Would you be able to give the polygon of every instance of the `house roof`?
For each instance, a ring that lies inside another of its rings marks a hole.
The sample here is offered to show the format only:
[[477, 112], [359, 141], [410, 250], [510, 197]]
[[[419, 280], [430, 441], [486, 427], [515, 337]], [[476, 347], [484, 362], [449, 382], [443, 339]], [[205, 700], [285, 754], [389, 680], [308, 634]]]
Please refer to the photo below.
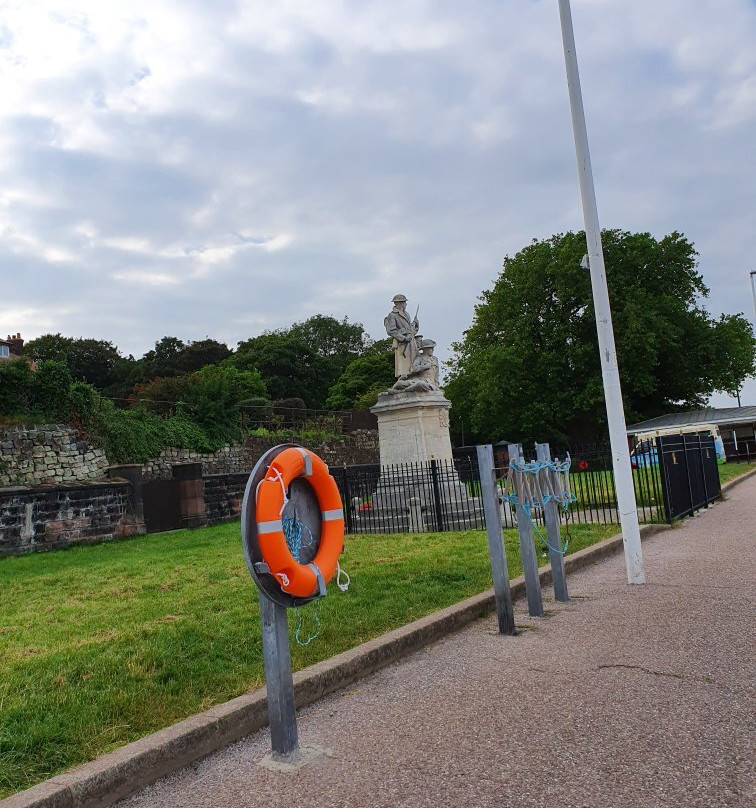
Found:
[[673, 413], [661, 416], [628, 426], [627, 433], [632, 434], [659, 429], [693, 426], [699, 424], [732, 424], [756, 422], [756, 406], [741, 406], [743, 407], [719, 408], [706, 408], [699, 410]]

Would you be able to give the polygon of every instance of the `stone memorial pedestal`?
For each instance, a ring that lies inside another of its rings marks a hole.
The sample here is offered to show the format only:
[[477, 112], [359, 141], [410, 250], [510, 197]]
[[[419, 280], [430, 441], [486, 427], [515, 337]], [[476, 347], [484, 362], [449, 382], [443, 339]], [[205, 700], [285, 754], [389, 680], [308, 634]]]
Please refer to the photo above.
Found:
[[378, 418], [380, 462], [382, 466], [406, 463], [427, 462], [431, 459], [452, 461], [452, 451], [449, 430], [449, 411], [451, 404], [440, 391], [417, 393], [383, 393], [379, 395], [377, 404], [370, 410]]
[[482, 506], [479, 499], [470, 496], [467, 488], [458, 476], [453, 460], [449, 428], [449, 411], [451, 404], [440, 390], [425, 392], [397, 392], [380, 394], [377, 404], [371, 409], [378, 421], [381, 475], [372, 498], [372, 512], [362, 516], [363, 521], [374, 520], [377, 526], [389, 515], [392, 523], [403, 525], [408, 532], [450, 529], [464, 529], [481, 523]]

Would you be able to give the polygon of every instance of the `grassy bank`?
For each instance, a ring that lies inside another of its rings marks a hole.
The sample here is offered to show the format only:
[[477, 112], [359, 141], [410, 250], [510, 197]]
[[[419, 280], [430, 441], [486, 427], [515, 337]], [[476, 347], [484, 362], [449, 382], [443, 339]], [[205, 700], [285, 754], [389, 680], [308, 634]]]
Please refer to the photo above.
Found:
[[[169, 533], [52, 553], [0, 560], [0, 588], [3, 604], [0, 623], [0, 798], [52, 775], [263, 684], [259, 618], [256, 593], [243, 561], [238, 522], [210, 528]], [[352, 575], [352, 586], [346, 595], [335, 590], [318, 606], [323, 626], [321, 637], [305, 648], [293, 644], [293, 664], [297, 670], [485, 589], [491, 585], [485, 533], [472, 531], [440, 534], [348, 537], [343, 567]], [[572, 526], [572, 551], [616, 533], [616, 526]], [[521, 571], [516, 532], [507, 530], [506, 543], [510, 574], [514, 577]], [[310, 605], [301, 614], [307, 630], [313, 617]]]
[[729, 462], [719, 466], [719, 471], [720, 483], [723, 485], [731, 480], [744, 474], [753, 469], [756, 469], [756, 463], [738, 462]]

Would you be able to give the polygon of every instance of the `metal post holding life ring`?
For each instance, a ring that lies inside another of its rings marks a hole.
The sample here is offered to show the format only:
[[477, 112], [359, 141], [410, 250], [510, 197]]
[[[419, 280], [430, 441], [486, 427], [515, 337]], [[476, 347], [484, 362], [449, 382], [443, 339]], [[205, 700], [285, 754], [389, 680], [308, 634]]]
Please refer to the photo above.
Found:
[[[344, 524], [340, 493], [324, 462], [306, 449], [292, 444], [275, 446], [263, 454], [250, 474], [243, 499], [241, 524], [243, 549], [248, 569], [258, 588], [262, 633], [262, 642], [273, 761], [295, 768], [304, 762], [299, 746], [288, 630], [287, 608], [300, 606], [325, 595], [325, 586], [335, 572], [343, 546]], [[294, 557], [286, 543], [283, 520], [290, 518], [305, 526], [312, 540]]]

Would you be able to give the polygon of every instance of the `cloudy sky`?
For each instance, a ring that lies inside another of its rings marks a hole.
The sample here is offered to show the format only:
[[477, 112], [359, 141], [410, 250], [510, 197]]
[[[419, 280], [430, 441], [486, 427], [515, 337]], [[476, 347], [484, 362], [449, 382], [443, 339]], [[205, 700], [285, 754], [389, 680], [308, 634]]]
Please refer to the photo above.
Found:
[[[319, 312], [362, 322], [378, 338], [391, 296], [401, 290], [420, 311], [422, 331], [446, 350], [470, 323], [476, 298], [495, 279], [503, 259], [534, 239], [583, 228], [556, 0], [64, 0], [0, 0], [0, 331], [31, 338], [50, 331], [106, 339], [138, 357], [166, 333], [187, 340], [211, 336], [231, 344]], [[602, 226], [664, 234], [679, 229], [697, 245], [711, 312], [753, 312], [748, 271], [756, 266], [756, 5], [752, 0], [573, 0], [573, 14]], [[756, 385], [750, 383], [743, 403], [756, 403]]]

